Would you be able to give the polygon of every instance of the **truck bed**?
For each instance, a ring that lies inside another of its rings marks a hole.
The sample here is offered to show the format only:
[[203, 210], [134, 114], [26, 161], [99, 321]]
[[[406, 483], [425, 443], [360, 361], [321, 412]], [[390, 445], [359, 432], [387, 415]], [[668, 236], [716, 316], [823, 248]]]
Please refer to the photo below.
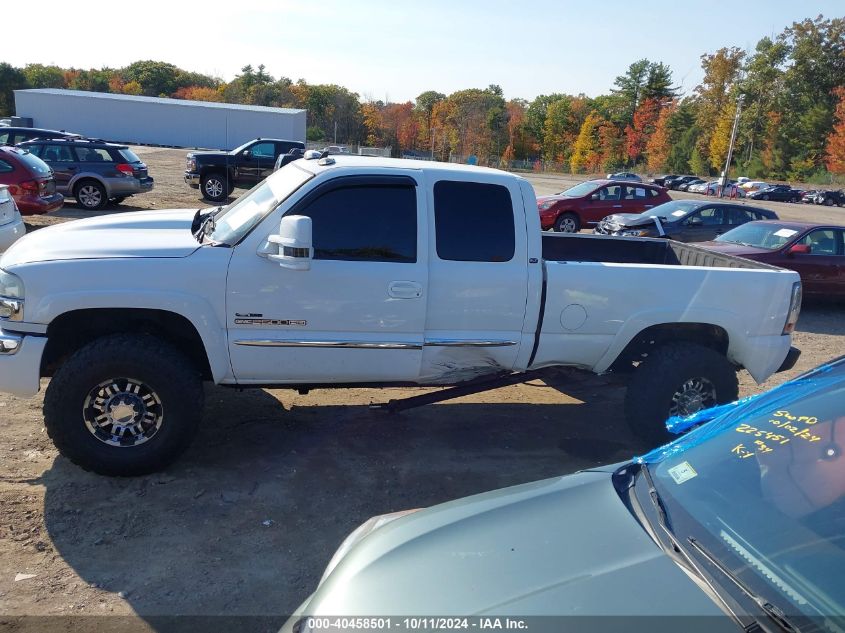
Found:
[[554, 233], [543, 232], [542, 239], [542, 250], [543, 258], [548, 261], [565, 261], [647, 264], [659, 265], [757, 269], [776, 269], [773, 266], [734, 256], [713, 252], [699, 246], [666, 239], [620, 237], [601, 235]]

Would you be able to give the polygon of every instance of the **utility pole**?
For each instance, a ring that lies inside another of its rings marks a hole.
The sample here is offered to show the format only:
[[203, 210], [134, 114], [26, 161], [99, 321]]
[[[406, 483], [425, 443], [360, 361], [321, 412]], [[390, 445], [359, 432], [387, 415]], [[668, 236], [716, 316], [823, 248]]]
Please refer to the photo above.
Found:
[[737, 102], [736, 113], [732, 129], [725, 168], [723, 172], [719, 189], [719, 197], [722, 198], [724, 194], [724, 190], [727, 184], [730, 166], [739, 122], [744, 95], [740, 94], [738, 97]]

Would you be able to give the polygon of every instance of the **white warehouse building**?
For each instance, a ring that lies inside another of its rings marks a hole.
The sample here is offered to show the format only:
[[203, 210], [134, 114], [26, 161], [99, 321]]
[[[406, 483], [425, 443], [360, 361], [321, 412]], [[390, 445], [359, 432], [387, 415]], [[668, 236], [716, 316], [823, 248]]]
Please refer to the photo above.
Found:
[[61, 130], [116, 142], [213, 149], [232, 149], [249, 140], [261, 137], [305, 142], [306, 138], [306, 110], [150, 97], [60, 89], [27, 89], [14, 91], [16, 116], [31, 118], [33, 127]]

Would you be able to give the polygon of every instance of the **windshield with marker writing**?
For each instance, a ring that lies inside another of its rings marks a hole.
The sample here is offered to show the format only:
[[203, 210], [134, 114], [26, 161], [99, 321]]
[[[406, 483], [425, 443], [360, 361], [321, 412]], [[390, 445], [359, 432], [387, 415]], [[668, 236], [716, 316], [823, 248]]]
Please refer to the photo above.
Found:
[[704, 545], [749, 586], [792, 616], [837, 619], [837, 626], [845, 627], [845, 460], [840, 442], [845, 442], [845, 361], [834, 365], [819, 379], [800, 381], [777, 397], [764, 397], [734, 411], [731, 417], [717, 418], [685, 438], [682, 450], [666, 450], [648, 466], [678, 539], [693, 538]]

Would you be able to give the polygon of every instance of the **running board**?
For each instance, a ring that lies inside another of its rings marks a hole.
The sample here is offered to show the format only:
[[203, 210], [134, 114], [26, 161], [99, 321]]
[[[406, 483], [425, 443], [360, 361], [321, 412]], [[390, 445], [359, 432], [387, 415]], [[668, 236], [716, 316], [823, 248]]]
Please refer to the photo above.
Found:
[[391, 412], [397, 412], [482, 392], [512, 385], [523, 383], [540, 378], [547, 373], [547, 369], [539, 369], [500, 375], [490, 378], [479, 378], [464, 382], [452, 387], [442, 389], [428, 393], [396, 400], [392, 399], [386, 403], [370, 405], [371, 409], [385, 410]]

